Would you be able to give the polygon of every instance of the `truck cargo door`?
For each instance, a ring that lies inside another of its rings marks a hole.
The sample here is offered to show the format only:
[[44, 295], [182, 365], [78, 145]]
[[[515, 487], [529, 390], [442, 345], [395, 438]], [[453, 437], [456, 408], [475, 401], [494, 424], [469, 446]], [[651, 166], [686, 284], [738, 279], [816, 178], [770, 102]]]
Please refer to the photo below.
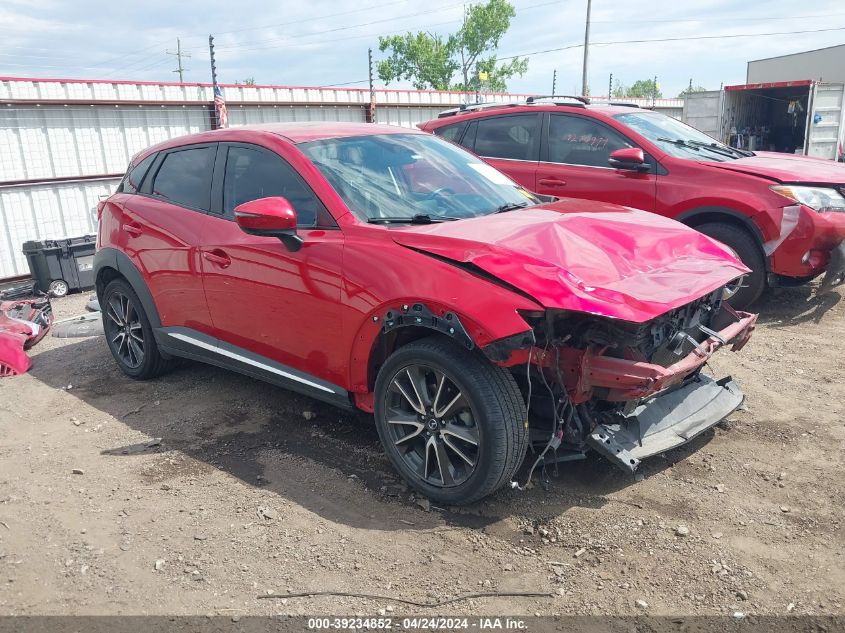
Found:
[[687, 94], [684, 100], [683, 121], [689, 125], [722, 142], [723, 136], [720, 126], [722, 110], [722, 90], [717, 90]]
[[815, 157], [836, 160], [842, 156], [843, 129], [843, 115], [845, 111], [842, 104], [845, 99], [845, 85], [838, 83], [815, 83], [812, 88], [810, 108], [810, 116], [808, 117], [805, 150], [806, 155]]

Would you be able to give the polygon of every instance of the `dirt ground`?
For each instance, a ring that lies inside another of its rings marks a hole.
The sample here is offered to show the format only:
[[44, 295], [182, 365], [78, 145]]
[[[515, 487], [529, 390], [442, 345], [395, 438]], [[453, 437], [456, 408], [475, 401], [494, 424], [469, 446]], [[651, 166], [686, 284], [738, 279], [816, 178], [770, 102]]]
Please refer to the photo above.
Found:
[[[120, 374], [101, 338], [45, 340], [33, 350], [34, 366], [28, 375], [0, 380], [0, 614], [402, 614], [422, 611], [393, 601], [340, 597], [258, 599], [259, 594], [316, 590], [360, 591], [419, 600], [442, 598], [473, 591], [542, 591], [551, 596], [483, 598], [457, 603], [444, 610], [451, 614], [845, 614], [845, 537], [843, 533], [845, 402], [845, 306], [840, 293], [817, 298], [806, 289], [789, 289], [762, 301], [759, 330], [741, 354], [722, 351], [711, 365], [716, 375], [734, 374], [746, 392], [747, 406], [685, 448], [645, 462], [636, 481], [598, 458], [562, 466], [546, 488], [538, 484], [526, 492], [505, 490], [467, 509], [427, 509], [400, 482], [381, 451], [372, 421], [232, 373], [193, 363], [153, 382], [134, 382]], [[54, 301], [59, 318], [82, 313], [87, 294]]]

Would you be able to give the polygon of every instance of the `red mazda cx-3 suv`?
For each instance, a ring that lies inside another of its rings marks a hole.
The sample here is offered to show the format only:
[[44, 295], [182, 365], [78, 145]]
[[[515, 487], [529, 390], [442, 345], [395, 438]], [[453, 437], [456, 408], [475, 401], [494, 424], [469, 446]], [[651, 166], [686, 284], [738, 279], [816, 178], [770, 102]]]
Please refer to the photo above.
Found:
[[379, 435], [393, 464], [415, 489], [441, 502], [460, 503], [478, 499], [512, 480], [531, 440], [538, 445], [532, 465], [559, 458], [576, 459], [591, 447], [630, 472], [646, 457], [682, 444], [719, 421], [742, 403], [742, 393], [732, 379], [713, 380], [700, 372], [709, 357], [726, 343], [738, 350], [750, 336], [757, 316], [736, 312], [721, 301], [726, 286], [748, 270], [719, 243], [672, 220], [603, 203], [575, 200], [547, 204], [462, 148], [420, 131], [367, 124], [279, 124], [201, 133], [165, 142], [137, 155], [114, 195], [101, 204], [95, 272], [107, 343], [119, 367], [130, 377], [144, 379], [162, 375], [174, 357], [186, 357], [235, 370], [337, 405], [374, 412]]
[[599, 105], [581, 97], [528, 98], [525, 102], [509, 104], [483, 104], [441, 112], [440, 117], [419, 127], [466, 147], [528, 189], [541, 194], [599, 200], [654, 212], [680, 221], [728, 245], [753, 272], [733, 288], [732, 306], [743, 309], [756, 300], [767, 286], [802, 284], [828, 271], [823, 287], [842, 282], [845, 262], [845, 165], [833, 161], [771, 152], [752, 152], [731, 148], [669, 116], [630, 105]]

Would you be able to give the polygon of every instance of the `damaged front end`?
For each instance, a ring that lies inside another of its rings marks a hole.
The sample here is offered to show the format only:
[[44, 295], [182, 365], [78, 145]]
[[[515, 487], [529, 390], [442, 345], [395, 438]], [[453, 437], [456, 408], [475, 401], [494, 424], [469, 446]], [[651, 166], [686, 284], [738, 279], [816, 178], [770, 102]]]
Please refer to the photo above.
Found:
[[581, 313], [555, 310], [523, 315], [532, 327], [526, 334], [492, 344], [484, 350], [492, 361], [511, 368], [529, 398], [529, 423], [545, 463], [581, 457], [586, 449], [591, 447], [627, 471], [634, 472], [642, 459], [681, 445], [722, 420], [742, 404], [743, 394], [731, 377], [715, 380], [702, 374], [701, 369], [718, 349], [729, 344], [735, 352], [745, 345], [754, 329], [758, 315], [735, 311], [723, 301], [721, 288], [703, 297], [643, 323], [634, 323]]

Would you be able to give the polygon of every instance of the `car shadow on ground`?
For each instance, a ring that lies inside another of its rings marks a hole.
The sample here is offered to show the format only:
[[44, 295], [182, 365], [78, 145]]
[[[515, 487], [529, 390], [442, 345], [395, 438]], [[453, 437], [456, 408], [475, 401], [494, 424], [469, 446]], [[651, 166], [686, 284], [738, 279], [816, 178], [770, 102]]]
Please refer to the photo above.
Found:
[[760, 313], [759, 322], [775, 327], [789, 327], [808, 322], [819, 324], [828, 312], [842, 301], [842, 289], [833, 289], [822, 294], [816, 294], [817, 284], [788, 288], [782, 288], [766, 292], [759, 301], [751, 306], [750, 311]]
[[[73, 383], [72, 395], [151, 439], [101, 450], [104, 459], [123, 459], [175, 450], [254, 486], [271, 491], [331, 521], [369, 529], [423, 529], [445, 525], [486, 528], [514, 516], [539, 518], [560, 516], [570, 507], [602, 508], [611, 494], [636, 483], [636, 479], [593, 454], [583, 461], [560, 464], [555, 477], [536, 472], [531, 487], [525, 491], [506, 489], [465, 508], [432, 506], [433, 512], [423, 514], [415, 497], [396, 474], [383, 451], [371, 416], [339, 409], [235, 373], [197, 363], [186, 363], [161, 378], [145, 382], [133, 381], [118, 371], [101, 337], [81, 340], [36, 354], [30, 374], [55, 390]], [[685, 446], [642, 464], [639, 475], [649, 478], [701, 448], [713, 435], [711, 430]], [[184, 476], [185, 466], [168, 466], [173, 460], [162, 459], [157, 472], [143, 471], [153, 484]], [[524, 484], [532, 458], [529, 454], [516, 480]], [[554, 475], [553, 465], [544, 473]]]

